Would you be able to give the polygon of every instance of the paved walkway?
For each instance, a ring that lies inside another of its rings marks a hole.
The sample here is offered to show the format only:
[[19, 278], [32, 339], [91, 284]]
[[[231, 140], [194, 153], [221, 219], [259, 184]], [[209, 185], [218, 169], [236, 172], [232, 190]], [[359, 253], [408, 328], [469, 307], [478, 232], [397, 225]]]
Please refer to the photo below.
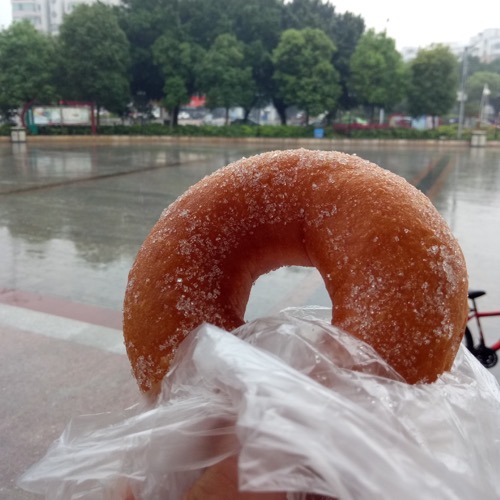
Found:
[[[119, 147], [70, 146], [53, 143], [14, 150], [0, 143], [0, 443], [0, 500], [32, 500], [33, 496], [16, 488], [15, 480], [27, 467], [41, 458], [52, 441], [58, 437], [72, 418], [84, 414], [121, 410], [137, 402], [140, 396], [124, 353], [121, 329], [121, 304], [127, 273], [137, 249], [162, 209], [183, 190], [204, 175], [236, 158], [256, 152], [257, 146], [177, 148], [163, 145], [131, 145]], [[500, 296], [498, 221], [500, 214], [500, 153], [491, 150], [471, 152], [467, 149], [451, 153], [433, 150], [385, 150], [370, 146], [368, 150], [355, 152], [399, 173], [428, 193], [458, 235], [465, 251], [474, 284], [489, 290], [484, 305], [493, 309]], [[320, 278], [302, 270], [286, 271], [277, 273], [277, 288], [266, 278], [258, 281], [248, 309], [248, 319], [286, 306], [307, 303], [326, 305]], [[494, 373], [500, 375], [499, 366]]]
[[0, 367], [1, 404], [0, 409], [0, 498], [8, 500], [33, 498], [15, 487], [16, 478], [31, 464], [41, 458], [52, 441], [58, 437], [71, 419], [77, 415], [121, 410], [137, 402], [139, 397], [137, 387], [131, 375], [128, 360], [124, 354], [121, 330], [6, 304], [0, 304]]

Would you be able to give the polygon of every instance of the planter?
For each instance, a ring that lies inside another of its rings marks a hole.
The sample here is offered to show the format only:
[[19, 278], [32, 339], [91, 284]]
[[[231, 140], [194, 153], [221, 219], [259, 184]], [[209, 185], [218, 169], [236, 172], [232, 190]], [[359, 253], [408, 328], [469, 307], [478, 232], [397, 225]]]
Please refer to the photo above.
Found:
[[13, 127], [11, 130], [11, 142], [14, 143], [25, 143], [26, 141], [26, 129], [23, 127]]
[[481, 130], [474, 130], [473, 132], [472, 130], [471, 141], [471, 147], [485, 147], [486, 143], [486, 132]]

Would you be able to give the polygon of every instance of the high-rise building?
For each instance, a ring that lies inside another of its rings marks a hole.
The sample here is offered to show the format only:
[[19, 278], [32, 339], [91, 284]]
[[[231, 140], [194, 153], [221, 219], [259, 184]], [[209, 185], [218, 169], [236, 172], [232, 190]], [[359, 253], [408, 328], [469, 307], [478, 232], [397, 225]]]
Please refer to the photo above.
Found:
[[[489, 63], [500, 58], [500, 28], [495, 29], [488, 29], [471, 38], [469, 43], [444, 43], [460, 60], [463, 56], [466, 49], [470, 55], [477, 56], [482, 63]], [[408, 61], [416, 57], [418, 52], [421, 47], [405, 47], [401, 52], [403, 56], [404, 60]]]
[[488, 63], [496, 59], [500, 58], [500, 29], [488, 29], [471, 38], [470, 48], [471, 46], [471, 53], [479, 58], [481, 62]]
[[[85, 3], [90, 4], [98, 0], [11, 0], [12, 8], [12, 16], [13, 22], [24, 20], [29, 20], [38, 30], [48, 33], [57, 33], [64, 16], [72, 11], [77, 4]], [[121, 0], [100, 0], [104, 3], [114, 5], [118, 5]]]

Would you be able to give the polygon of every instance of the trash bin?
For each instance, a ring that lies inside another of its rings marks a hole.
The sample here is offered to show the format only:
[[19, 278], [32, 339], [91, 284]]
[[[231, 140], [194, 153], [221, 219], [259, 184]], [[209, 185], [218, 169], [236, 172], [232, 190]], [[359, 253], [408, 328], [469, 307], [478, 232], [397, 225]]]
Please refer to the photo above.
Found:
[[473, 132], [472, 130], [471, 141], [471, 147], [484, 147], [486, 144], [486, 132], [481, 130], [474, 130]]
[[319, 139], [325, 138], [324, 137], [324, 129], [322, 128], [315, 128], [314, 131], [314, 138]]
[[11, 142], [14, 143], [25, 143], [26, 141], [26, 129], [23, 127], [13, 127], [11, 130]]

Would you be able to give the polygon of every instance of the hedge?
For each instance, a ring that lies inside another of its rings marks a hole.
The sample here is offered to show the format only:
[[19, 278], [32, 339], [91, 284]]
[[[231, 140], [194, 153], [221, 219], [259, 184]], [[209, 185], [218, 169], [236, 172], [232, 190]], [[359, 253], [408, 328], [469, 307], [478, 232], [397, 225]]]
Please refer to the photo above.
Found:
[[[224, 126], [202, 125], [182, 125], [171, 128], [170, 126], [157, 123], [150, 123], [142, 125], [121, 125], [101, 126], [98, 130], [99, 135], [167, 136], [195, 136], [240, 138], [251, 137], [274, 138], [313, 138], [315, 126], [265, 125], [258, 126], [248, 125], [234, 125]], [[361, 126], [357, 125], [335, 125], [324, 127], [324, 138], [376, 139], [439, 140], [455, 140], [457, 136], [457, 125], [447, 125], [438, 127], [434, 129], [419, 130], [410, 128], [396, 128], [380, 125]], [[60, 126], [56, 127], [38, 127], [37, 135], [91, 135], [91, 127], [71, 126]], [[500, 140], [500, 128], [492, 126], [486, 129], [488, 140]], [[10, 136], [10, 125], [0, 125], [0, 136]], [[462, 140], [470, 140], [472, 129], [463, 129]]]

